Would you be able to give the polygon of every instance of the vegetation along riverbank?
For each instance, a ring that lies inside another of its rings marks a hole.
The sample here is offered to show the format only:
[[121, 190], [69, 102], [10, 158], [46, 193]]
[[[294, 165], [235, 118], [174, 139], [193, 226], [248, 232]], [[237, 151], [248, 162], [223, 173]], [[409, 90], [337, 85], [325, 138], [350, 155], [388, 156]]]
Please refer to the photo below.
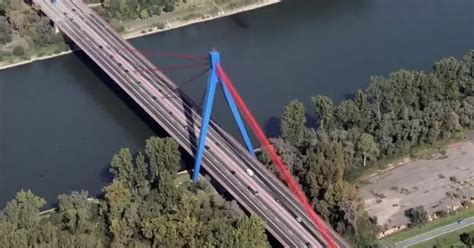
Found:
[[[284, 109], [281, 121], [281, 137], [272, 141], [293, 174], [297, 178], [319, 214], [357, 247], [363, 247], [373, 240], [376, 233], [387, 228], [367, 211], [361, 198], [357, 178], [373, 168], [383, 168], [387, 161], [419, 153], [421, 149], [436, 148], [461, 135], [468, 139], [469, 130], [474, 128], [474, 50], [470, 50], [462, 59], [445, 58], [435, 63], [432, 72], [412, 71], [403, 69], [393, 73], [388, 78], [377, 76], [371, 77], [368, 89], [358, 90], [352, 98], [336, 104], [327, 96], [313, 96], [312, 112], [318, 117], [319, 123], [311, 127], [306, 124], [304, 104], [296, 100], [289, 103]], [[272, 169], [271, 161], [264, 154], [260, 154], [260, 159]], [[402, 185], [411, 189], [412, 185]]]
[[104, 195], [97, 201], [88, 199], [88, 192], [76, 192], [58, 197], [58, 209], [40, 215], [40, 210], [46, 203], [44, 199], [35, 195], [29, 190], [18, 192], [15, 198], [8, 202], [0, 212], [0, 247], [155, 247], [268, 247], [263, 223], [257, 217], [247, 217], [235, 201], [225, 201], [204, 179], [197, 184], [192, 184], [190, 179], [179, 182], [177, 171], [180, 167], [180, 156], [177, 143], [168, 137], [164, 139], [154, 137], [147, 140], [145, 151], [133, 156], [129, 149], [121, 149], [112, 159], [110, 170], [113, 175], [113, 181], [103, 189]]
[[[161, 1], [157, 4], [140, 4], [135, 1], [106, 1], [102, 3], [98, 1], [89, 0], [93, 8], [101, 15], [118, 31], [126, 38], [129, 39], [177, 28], [234, 14], [255, 9], [280, 2], [280, 0], [220, 0], [216, 1], [198, 0], [189, 0], [179, 1], [175, 0]], [[0, 70], [33, 62], [47, 59], [71, 53], [70, 47], [66, 42], [66, 38], [59, 34], [55, 33], [48, 18], [42, 14], [39, 9], [22, 1], [10, 0], [0, 0]]]
[[[353, 98], [335, 105], [329, 97], [317, 96], [313, 98], [313, 110], [320, 122], [314, 126], [307, 125], [305, 116], [306, 112], [302, 103], [296, 100], [289, 103], [284, 109], [281, 121], [281, 137], [273, 139], [273, 143], [319, 214], [356, 247], [364, 247], [374, 242], [377, 233], [381, 228], [376, 218], [369, 216], [353, 178], [360, 172], [377, 165], [388, 158], [407, 156], [414, 149], [425, 146], [437, 146], [466, 130], [474, 128], [474, 49], [461, 59], [446, 58], [436, 62], [431, 72], [401, 70], [393, 73], [388, 77], [372, 77], [368, 89], [356, 91]], [[262, 224], [256, 219], [233, 214], [235, 206], [230, 206], [217, 196], [208, 197], [205, 189], [197, 190], [202, 186], [185, 183], [177, 189], [174, 184], [179, 158], [177, 144], [170, 139], [148, 139], [144, 154], [135, 155], [127, 149], [122, 149], [112, 158], [111, 169], [114, 179], [104, 190], [99, 205], [87, 203], [87, 193], [75, 193], [60, 197], [57, 219], [37, 219], [36, 215], [45, 202], [28, 191], [21, 191], [14, 200], [10, 201], [0, 214], [0, 242], [17, 247], [23, 247], [57, 242], [75, 245], [79, 242], [91, 242], [89, 247], [106, 246], [111, 243], [123, 246], [138, 244], [172, 247], [184, 247], [183, 243], [166, 243], [171, 242], [192, 242], [200, 246], [208, 240], [212, 245], [233, 244], [246, 244], [229, 247], [261, 247], [266, 245]], [[275, 168], [263, 152], [258, 157], [271, 171]], [[217, 219], [214, 213], [225, 219]], [[216, 211], [212, 206], [223, 211]]]

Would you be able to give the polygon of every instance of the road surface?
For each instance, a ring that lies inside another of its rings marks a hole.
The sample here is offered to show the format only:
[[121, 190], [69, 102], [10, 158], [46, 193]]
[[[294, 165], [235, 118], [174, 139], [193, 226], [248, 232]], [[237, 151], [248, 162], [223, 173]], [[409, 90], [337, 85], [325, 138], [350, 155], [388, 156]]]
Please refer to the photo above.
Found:
[[456, 222], [452, 224], [446, 225], [428, 232], [419, 235], [409, 239], [396, 243], [396, 247], [409, 247], [416, 244], [426, 241], [451, 232], [455, 231], [474, 224], [474, 217], [470, 217], [461, 221], [460, 223]]
[[[156, 121], [190, 154], [194, 155], [201, 121], [200, 110], [174, 83], [158, 70], [145, 58], [96, 14], [81, 1], [57, 1], [53, 3], [48, 0], [34, 0], [53, 21], [55, 25], [67, 35], [136, 102]], [[243, 146], [220, 128], [216, 123], [212, 122], [210, 126], [206, 143], [208, 147], [203, 159], [203, 168], [239, 202], [250, 212], [259, 215], [265, 222], [267, 229], [284, 245], [290, 247], [305, 247], [308, 243], [315, 247], [321, 247], [325, 244], [319, 233], [314, 227], [301, 206], [285, 186], [259, 162], [248, 153]], [[350, 247], [332, 229], [328, 228], [339, 247]], [[247, 167], [255, 171], [255, 176], [251, 176], [246, 173]], [[297, 221], [297, 217], [301, 217], [301, 223]]]

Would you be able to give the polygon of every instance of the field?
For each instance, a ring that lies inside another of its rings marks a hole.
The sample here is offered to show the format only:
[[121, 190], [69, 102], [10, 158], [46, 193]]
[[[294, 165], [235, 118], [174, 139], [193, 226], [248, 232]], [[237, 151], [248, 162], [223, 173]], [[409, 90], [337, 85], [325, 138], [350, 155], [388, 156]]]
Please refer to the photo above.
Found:
[[470, 208], [462, 211], [455, 215], [449, 216], [445, 218], [438, 219], [428, 223], [421, 227], [412, 228], [401, 231], [383, 238], [383, 240], [390, 241], [390, 243], [395, 243], [424, 233], [438, 228], [447, 225], [454, 223], [459, 220], [468, 218], [474, 216], [474, 208]]
[[445, 153], [432, 155], [432, 159], [422, 159], [413, 161], [399, 167], [376, 176], [369, 179], [367, 184], [361, 187], [361, 191], [369, 214], [376, 216], [379, 224], [386, 229], [395, 228], [407, 224], [408, 220], [404, 215], [405, 210], [412, 207], [423, 205], [426, 211], [431, 214], [438, 210], [447, 210], [454, 206], [459, 206], [462, 201], [469, 200], [474, 197], [474, 135], [471, 135], [470, 140], [456, 143], [448, 146]]
[[470, 226], [465, 228], [464, 228], [438, 237], [434, 239], [423, 242], [413, 246], [410, 246], [410, 248], [431, 248], [436, 246], [437, 247], [466, 247], [460, 240], [459, 236], [463, 233], [471, 233], [471, 235], [474, 235], [474, 226]]

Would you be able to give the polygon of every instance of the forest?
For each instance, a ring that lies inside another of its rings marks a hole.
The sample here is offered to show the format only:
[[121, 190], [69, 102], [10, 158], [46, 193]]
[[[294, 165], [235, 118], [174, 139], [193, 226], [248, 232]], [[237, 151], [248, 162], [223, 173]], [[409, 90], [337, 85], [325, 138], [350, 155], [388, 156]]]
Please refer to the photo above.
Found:
[[[314, 112], [319, 121], [312, 125], [306, 123], [306, 112], [302, 103], [296, 100], [291, 102], [284, 108], [281, 120], [281, 138], [271, 139], [279, 153], [301, 185], [317, 212], [356, 247], [369, 247], [374, 240], [377, 229], [376, 220], [368, 215], [360, 198], [357, 187], [350, 179], [353, 171], [363, 170], [389, 157], [408, 155], [413, 148], [424, 146], [434, 146], [451, 138], [461, 131], [474, 128], [474, 50], [467, 53], [463, 59], [447, 58], [436, 62], [431, 73], [402, 70], [391, 74], [388, 78], [372, 77], [368, 89], [356, 91], [354, 98], [335, 104], [326, 96], [312, 97]], [[103, 195], [96, 199], [89, 198], [87, 192], [76, 192], [58, 197], [58, 207], [52, 212], [39, 214], [46, 201], [28, 190], [19, 192], [0, 212], [0, 244], [6, 244], [10, 247], [107, 247], [265, 247], [269, 246], [262, 221], [254, 216], [247, 217], [234, 201], [226, 201], [206, 183], [192, 184], [188, 181], [177, 187], [175, 182], [180, 162], [179, 146], [170, 138], [154, 138], [146, 140], [146, 150], [135, 155], [128, 149], [122, 149], [112, 158], [110, 170], [113, 175], [113, 181], [103, 189]], [[272, 170], [276, 172], [267, 156], [262, 152], [258, 158]]]
[[23, 0], [0, 0], [0, 60], [7, 58], [18, 57], [25, 59], [38, 49], [50, 47], [56, 53], [68, 49], [62, 34], [54, 32], [50, 19], [43, 14], [36, 6], [28, 4]]
[[18, 192], [15, 198], [7, 203], [4, 209], [0, 211], [0, 247], [136, 247], [269, 247], [262, 221], [256, 217], [247, 217], [235, 201], [226, 201], [204, 180], [197, 184], [192, 184], [188, 179], [177, 186], [176, 179], [180, 163], [180, 154], [177, 143], [170, 138], [162, 138], [152, 137], [146, 141], [145, 153], [140, 152], [133, 157], [129, 149], [122, 149], [112, 158], [110, 170], [113, 175], [113, 181], [103, 189], [103, 195], [98, 200], [90, 198], [86, 192], [74, 192], [70, 194], [58, 196], [58, 206], [55, 210], [40, 214], [40, 210], [46, 204], [45, 200], [35, 195], [29, 190]]
[[[55, 33], [50, 20], [38, 7], [27, 0], [0, 0], [0, 61], [4, 59], [21, 58], [25, 60], [34, 55], [41, 56], [45, 53], [58, 53], [69, 49], [64, 36], [60, 33]], [[101, 6], [95, 9], [101, 15], [106, 18], [117, 31], [124, 31], [122, 21], [138, 19], [145, 19], [155, 15], [160, 15], [161, 11], [168, 12], [173, 11], [179, 0], [175, 0], [103, 0]], [[90, 3], [98, 2], [89, 0]]]
[[[291, 101], [284, 109], [281, 119], [281, 137], [271, 139], [283, 159], [290, 168], [318, 213], [357, 247], [365, 247], [374, 240], [377, 229], [376, 220], [367, 214], [353, 179], [370, 168], [389, 159], [409, 155], [415, 149], [422, 147], [434, 147], [455, 137], [462, 131], [474, 129], [474, 49], [461, 59], [445, 58], [435, 63], [431, 72], [400, 70], [385, 77], [373, 76], [367, 89], [357, 91], [352, 98], [336, 103], [326, 95], [313, 97], [310, 111], [298, 100]], [[21, 191], [0, 212], [0, 243], [12, 247], [100, 247], [104, 246], [123, 247], [268, 247], [262, 223], [258, 218], [246, 216], [235, 202], [226, 201], [205, 184], [194, 185], [187, 183], [175, 187], [176, 173], [179, 167], [179, 153], [177, 145], [170, 139], [152, 138], [146, 141], [146, 150], [134, 156], [129, 149], [122, 149], [113, 158], [111, 164], [112, 182], [103, 189], [103, 195], [97, 200], [91, 200], [86, 192], [76, 192], [58, 197], [58, 208], [51, 213], [39, 214], [46, 202], [28, 190]], [[48, 18], [22, 0], [0, 0], [0, 46], [11, 42], [16, 35], [24, 41], [14, 45], [12, 54], [23, 57], [27, 49], [65, 43], [63, 36], [54, 33]], [[143, 1], [121, 0], [103, 0], [103, 14], [112, 19], [128, 19], [143, 18], [173, 10], [176, 2], [171, 0]], [[271, 170], [276, 171], [264, 153], [258, 156]], [[307, 123], [307, 115], [317, 117], [317, 123]], [[0, 58], [5, 52], [0, 48]]]
[[115, 0], [102, 0], [102, 7], [108, 17], [120, 20], [145, 19], [155, 15], [160, 15], [162, 11], [166, 12], [170, 12], [174, 10], [176, 5], [180, 0], [123, 0], [119, 1]]
[[[317, 96], [312, 98], [313, 115], [317, 116], [318, 122], [311, 125], [306, 123], [306, 110], [301, 102], [294, 100], [285, 107], [281, 119], [281, 137], [271, 140], [299, 182], [313, 206], [321, 216], [331, 223], [334, 228], [357, 247], [363, 247], [371, 243], [377, 230], [376, 219], [369, 217], [365, 211], [353, 179], [368, 168], [388, 159], [409, 155], [415, 148], [436, 146], [451, 139], [464, 130], [472, 130], [474, 126], [474, 50], [470, 50], [463, 59], [447, 58], [438, 61], [433, 67], [433, 72], [429, 73], [418, 71], [400, 70], [391, 74], [388, 78], [377, 76], [371, 78], [368, 89], [357, 91], [352, 99], [348, 99], [336, 104], [327, 96]], [[275, 170], [266, 154], [259, 154], [260, 158], [270, 169]]]

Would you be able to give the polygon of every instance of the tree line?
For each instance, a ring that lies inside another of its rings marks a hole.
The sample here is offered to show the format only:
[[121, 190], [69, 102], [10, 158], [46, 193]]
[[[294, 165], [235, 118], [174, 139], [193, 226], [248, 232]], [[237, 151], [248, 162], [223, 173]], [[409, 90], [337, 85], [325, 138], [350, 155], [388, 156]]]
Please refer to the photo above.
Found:
[[[54, 33], [50, 19], [41, 12], [39, 8], [30, 1], [24, 0], [0, 0], [0, 46], [11, 42], [16, 35], [27, 41], [29, 47], [25, 47], [21, 45], [15, 45], [16, 50], [12, 50], [13, 55], [18, 56], [24, 55], [27, 48], [39, 48], [54, 45], [65, 45], [64, 35]], [[169, 12], [173, 11], [180, 0], [101, 0], [102, 5], [96, 10], [103, 16], [119, 31], [123, 31], [123, 26], [120, 21], [139, 19], [137, 18], [145, 19], [156, 15], [160, 15], [162, 11]], [[88, 1], [93, 3], [98, 1]]]
[[55, 34], [50, 22], [50, 19], [41, 12], [36, 6], [29, 4], [22, 0], [0, 0], [0, 30], [2, 30], [0, 37], [1, 44], [11, 41], [13, 33], [16, 33], [28, 41], [29, 44], [40, 47], [58, 43], [65, 41], [64, 40], [61, 34]]
[[[312, 98], [314, 113], [318, 120], [317, 126], [309, 127], [306, 123], [304, 104], [296, 100], [291, 102], [284, 108], [281, 120], [281, 137], [271, 140], [301, 185], [318, 213], [329, 222], [340, 233], [353, 242], [354, 246], [366, 246], [375, 238], [376, 219], [367, 215], [355, 185], [347, 180], [356, 172], [362, 171], [371, 165], [388, 158], [406, 155], [415, 147], [436, 145], [440, 142], [448, 140], [462, 130], [474, 128], [474, 49], [465, 55], [463, 59], [445, 58], [435, 64], [431, 73], [416, 71], [400, 70], [391, 74], [388, 78], [377, 76], [371, 78], [369, 87], [364, 90], [358, 90], [352, 98], [336, 104], [327, 96], [317, 96]], [[264, 152], [259, 158], [272, 169], [273, 165]]]
[[102, 9], [105, 16], [119, 20], [124, 20], [145, 19], [156, 15], [160, 15], [162, 11], [166, 12], [170, 12], [174, 10], [176, 5], [179, 3], [179, 0], [119, 0], [121, 1], [113, 0], [102, 0]]
[[110, 170], [113, 175], [113, 181], [103, 189], [103, 195], [99, 200], [90, 199], [87, 192], [76, 192], [58, 197], [58, 208], [51, 213], [40, 214], [40, 209], [46, 204], [45, 200], [35, 195], [30, 190], [18, 192], [15, 198], [7, 203], [5, 208], [0, 211], [0, 246], [7, 247], [179, 247], [269, 247], [261, 220], [253, 216], [247, 217], [235, 202], [226, 201], [214, 191], [204, 182], [193, 184], [188, 180], [177, 186], [176, 179], [180, 164], [180, 156], [177, 143], [168, 137], [164, 139], [153, 137], [146, 141], [145, 153], [140, 152], [133, 157], [129, 149], [122, 149], [113, 157]]

